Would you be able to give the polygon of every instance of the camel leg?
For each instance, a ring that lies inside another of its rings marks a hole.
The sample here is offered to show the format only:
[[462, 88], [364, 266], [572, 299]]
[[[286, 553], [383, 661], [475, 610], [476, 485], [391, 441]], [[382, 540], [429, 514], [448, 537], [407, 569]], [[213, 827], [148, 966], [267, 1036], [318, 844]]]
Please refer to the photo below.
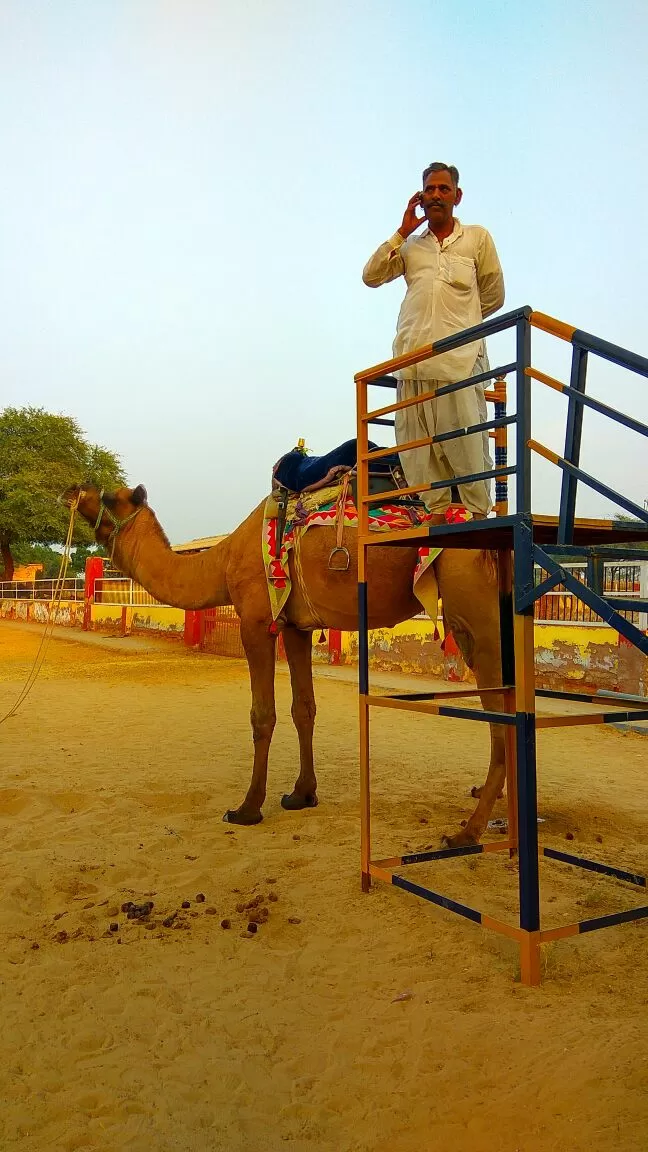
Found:
[[[486, 781], [480, 789], [475, 789], [473, 794], [478, 793], [478, 802], [465, 827], [457, 834], [443, 837], [444, 842], [449, 847], [457, 847], [479, 843], [488, 823], [497, 798], [502, 795], [506, 776], [505, 747], [505, 729], [503, 725], [490, 724], [491, 742], [491, 757]], [[488, 694], [479, 697], [485, 710], [496, 711], [503, 711], [503, 698], [498, 694]]]
[[292, 794], [283, 796], [281, 803], [286, 810], [298, 810], [315, 807], [317, 803], [317, 784], [313, 759], [313, 736], [316, 708], [312, 675], [312, 634], [288, 625], [283, 632], [284, 645], [290, 670], [292, 693], [292, 717], [298, 734], [300, 753], [300, 771]]
[[[474, 798], [479, 798], [482, 794], [484, 786], [473, 786], [471, 789], [471, 796]], [[504, 794], [503, 790], [502, 792], [498, 793], [498, 799], [502, 798]]]
[[276, 719], [274, 683], [275, 673], [275, 638], [268, 633], [267, 622], [251, 622], [241, 619], [241, 637], [248, 663], [252, 696], [251, 718], [254, 746], [254, 762], [251, 782], [246, 796], [241, 806], [236, 810], [228, 810], [222, 818], [227, 822], [235, 824], [252, 825], [260, 823], [262, 819], [262, 808], [266, 795], [268, 756]]
[[[437, 620], [439, 593], [436, 575], [433, 568], [429, 568], [423, 574], [416, 585], [415, 594], [432, 620]], [[491, 764], [498, 764], [500, 752], [498, 738], [491, 725]], [[465, 635], [461, 633], [463, 646], [462, 651], [466, 660], [472, 664], [474, 660], [472, 644]], [[487, 785], [472, 788], [471, 795], [475, 798], [480, 798]], [[492, 700], [482, 696], [482, 704], [485, 709], [495, 707]], [[502, 798], [503, 792], [499, 791], [496, 798]], [[445, 522], [445, 517], [441, 516], [438, 520]], [[487, 685], [487, 680], [483, 680], [483, 687]], [[485, 793], [485, 800], [489, 795]]]
[[[439, 573], [445, 620], [453, 633], [467, 665], [474, 671], [478, 691], [502, 684], [497, 584], [481, 560], [475, 557], [469, 582], [462, 585], [461, 576], [456, 569], [456, 560], [442, 553]], [[459, 833], [443, 839], [451, 848], [479, 843], [497, 799], [503, 792], [506, 776], [506, 728], [502, 725], [490, 724], [491, 752], [487, 777], [483, 787], [474, 790], [478, 802], [466, 826]], [[483, 709], [490, 712], [504, 711], [504, 699], [502, 693], [480, 693]], [[476, 585], [479, 589], [480, 596], [470, 593]]]

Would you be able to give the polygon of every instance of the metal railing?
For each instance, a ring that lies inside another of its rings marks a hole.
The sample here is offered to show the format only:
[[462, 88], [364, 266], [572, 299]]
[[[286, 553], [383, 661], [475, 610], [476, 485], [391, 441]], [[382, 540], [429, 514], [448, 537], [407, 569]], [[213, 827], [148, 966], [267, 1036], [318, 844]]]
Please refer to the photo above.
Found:
[[[592, 545], [606, 537], [615, 544], [611, 520], [575, 521], [576, 496], [579, 482], [618, 506], [616, 540], [620, 543], [636, 533], [634, 543], [646, 538], [648, 510], [580, 468], [583, 409], [587, 407], [643, 437], [648, 437], [648, 425], [585, 394], [588, 360], [591, 355], [648, 378], [648, 359], [525, 306], [355, 374], [357, 396], [359, 597], [365, 596], [367, 546], [412, 541], [426, 534], [434, 544], [452, 546], [453, 537], [471, 538], [479, 548], [480, 532], [497, 526], [514, 544], [519, 569], [515, 595], [515, 613], [528, 613], [537, 598], [556, 590], [558, 583], [648, 655], [648, 639], [633, 622], [635, 612], [648, 613], [648, 588], [639, 597], [607, 592], [602, 586], [602, 555], [595, 556]], [[369, 426], [394, 423], [384, 417], [429, 400], [510, 374], [515, 373], [515, 415], [497, 415], [494, 421], [398, 444], [399, 453], [488, 430], [505, 436], [510, 425], [515, 428], [515, 463], [509, 466], [505, 447], [496, 454], [495, 468], [453, 478], [455, 486], [495, 478], [503, 501], [507, 476], [515, 478], [515, 514], [457, 524], [432, 525], [428, 530], [410, 529], [381, 533], [380, 542], [369, 532], [369, 508], [377, 499], [420, 494], [448, 486], [447, 479], [371, 496], [369, 492], [369, 470], [372, 460], [389, 450], [369, 450]], [[439, 387], [430, 382], [430, 391], [370, 411], [368, 404], [369, 386], [398, 388], [392, 373], [510, 329], [515, 333], [515, 358], [487, 372]], [[560, 455], [531, 436], [531, 381], [537, 381], [568, 398], [564, 454]], [[533, 452], [562, 471], [558, 517], [540, 517], [550, 541], [541, 547], [534, 537], [535, 524], [532, 512], [531, 466]], [[569, 385], [531, 367], [531, 332], [534, 327], [572, 345]], [[574, 577], [556, 558], [576, 560], [589, 556], [587, 583]], [[629, 556], [607, 546], [607, 559], [635, 558], [640, 550], [624, 544]], [[547, 573], [546, 579], [534, 585], [533, 562]], [[366, 639], [361, 639], [362, 667], [367, 664]], [[359, 607], [360, 620], [364, 620], [366, 604]]]
[[96, 603], [107, 605], [116, 604], [134, 607], [141, 606], [152, 606], [162, 603], [156, 599], [140, 585], [125, 576], [120, 578], [100, 578], [95, 581], [95, 588], [94, 599]]
[[[50, 601], [56, 598], [66, 601], [84, 601], [85, 582], [83, 578], [70, 578], [63, 581], [62, 586], [55, 580], [38, 580], [29, 582], [15, 581], [0, 582], [0, 600], [30, 601]], [[106, 579], [102, 578], [96, 580], [94, 598], [96, 603], [107, 604], [116, 604], [135, 607], [161, 604], [142, 587], [125, 576]]]
[[[611, 501], [642, 524], [648, 524], [648, 510], [603, 484], [579, 468], [583, 409], [588, 407], [643, 436], [648, 436], [647, 425], [585, 394], [588, 358], [590, 354], [648, 378], [648, 359], [524, 306], [404, 355], [381, 363], [356, 374], [358, 420], [359, 532], [361, 537], [368, 536], [368, 508], [376, 498], [368, 495], [368, 470], [371, 461], [387, 450], [368, 451], [368, 425], [392, 423], [385, 416], [432, 398], [451, 393], [515, 373], [516, 411], [512, 416], [497, 415], [495, 421], [397, 445], [400, 452], [485, 430], [500, 431], [510, 425], [515, 426], [516, 452], [513, 467], [497, 459], [495, 469], [453, 478], [456, 485], [494, 478], [501, 485], [510, 474], [515, 478], [515, 512], [531, 516], [531, 452], [537, 453], [562, 470], [562, 479], [557, 544], [573, 544], [577, 488], [579, 481]], [[370, 385], [396, 388], [397, 381], [388, 374], [507, 330], [515, 330], [516, 348], [515, 359], [483, 373], [374, 410], [368, 410], [367, 391]], [[569, 397], [564, 456], [560, 456], [531, 437], [531, 380], [535, 380]], [[571, 344], [573, 349], [569, 386], [531, 367], [531, 330], [533, 326]], [[401, 489], [401, 494], [416, 494], [447, 486], [447, 480]]]
[[[536, 621], [560, 624], [589, 624], [602, 625], [599, 616], [584, 602], [559, 583], [555, 588], [545, 593], [534, 604], [534, 613]], [[646, 561], [635, 563], [619, 563], [611, 562], [604, 564], [603, 587], [604, 594], [621, 596], [626, 600], [641, 599], [647, 586], [648, 553]], [[563, 564], [566, 571], [583, 584], [587, 583], [588, 570], [585, 563]], [[644, 632], [648, 627], [645, 612], [625, 610], [620, 614]], [[536, 587], [549, 575], [537, 564], [534, 573]]]
[[67, 578], [61, 583], [54, 579], [39, 579], [32, 581], [0, 581], [0, 599], [9, 600], [34, 601], [50, 601], [56, 597], [63, 600], [84, 601], [84, 578]]

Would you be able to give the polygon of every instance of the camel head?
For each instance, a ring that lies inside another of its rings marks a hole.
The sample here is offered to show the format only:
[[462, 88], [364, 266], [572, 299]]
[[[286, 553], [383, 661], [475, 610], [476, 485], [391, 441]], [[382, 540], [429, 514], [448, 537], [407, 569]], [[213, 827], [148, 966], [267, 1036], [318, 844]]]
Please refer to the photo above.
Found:
[[97, 543], [105, 545], [113, 542], [122, 527], [133, 519], [146, 504], [147, 494], [144, 485], [138, 485], [135, 489], [121, 488], [112, 493], [100, 490], [92, 482], [79, 485], [74, 485], [67, 489], [60, 498], [62, 503], [70, 508], [75, 504], [79, 515], [93, 527]]

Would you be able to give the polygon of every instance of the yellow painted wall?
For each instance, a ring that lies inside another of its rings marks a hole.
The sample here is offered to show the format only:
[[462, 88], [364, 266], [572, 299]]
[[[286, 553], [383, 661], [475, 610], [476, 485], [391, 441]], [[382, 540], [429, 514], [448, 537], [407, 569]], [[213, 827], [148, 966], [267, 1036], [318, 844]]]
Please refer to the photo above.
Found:
[[[617, 634], [608, 626], [568, 624], [543, 624], [536, 624], [534, 631], [536, 648], [551, 648], [557, 643], [574, 645], [584, 652], [590, 645], [617, 644]], [[415, 618], [398, 624], [394, 629], [378, 629], [370, 632], [370, 646], [373, 638], [381, 646], [387, 647], [398, 637], [415, 637], [421, 644], [434, 638], [435, 624], [427, 618], [423, 619]], [[344, 661], [352, 661], [357, 653], [358, 637], [356, 632], [342, 633], [342, 653]], [[438, 620], [438, 630], [441, 640], [444, 636], [442, 619]]]
[[[160, 605], [126, 606], [126, 631], [148, 631], [183, 634], [185, 615], [184, 610]], [[94, 603], [91, 608], [92, 627], [98, 629], [117, 630], [122, 628], [122, 606], [118, 604], [98, 604]]]
[[[542, 622], [535, 626], [535, 661], [538, 687], [600, 687], [648, 696], [648, 659], [637, 649], [620, 643], [616, 632], [609, 627], [587, 624], [560, 624]], [[435, 639], [435, 624], [427, 618], [404, 621], [392, 630], [376, 629], [369, 634], [370, 662], [373, 668], [471, 682], [473, 677], [459, 657], [442, 652], [440, 638]], [[182, 610], [160, 605], [126, 607], [126, 632], [155, 632], [178, 637], [183, 636], [185, 615]], [[0, 604], [0, 618], [46, 622], [50, 606], [46, 602], [3, 600]], [[121, 632], [123, 627], [122, 605], [92, 604], [91, 626], [99, 630]], [[84, 605], [80, 602], [62, 602], [57, 609], [56, 623], [69, 626], [82, 627]], [[352, 664], [357, 661], [358, 633], [342, 633], [342, 663]], [[317, 645], [318, 633], [314, 633], [314, 654], [318, 660], [328, 660], [328, 645]]]
[[535, 647], [553, 647], [557, 642], [573, 644], [584, 650], [590, 645], [617, 644], [617, 634], [609, 626], [589, 624], [574, 624], [536, 623], [534, 630]]
[[46, 624], [51, 621], [59, 625], [73, 627], [81, 626], [83, 621], [83, 602], [62, 601], [55, 607], [48, 601], [24, 601], [8, 599], [0, 600], [0, 618], [20, 620], [20, 621]]
[[[398, 623], [393, 629], [375, 629], [370, 632], [370, 645], [372, 640], [378, 645], [386, 647], [396, 638], [413, 636], [422, 643], [434, 639], [435, 624], [427, 618], [415, 619]], [[358, 636], [357, 632], [342, 633], [342, 656], [351, 659], [353, 653], [357, 653]], [[443, 639], [443, 631], [442, 620], [438, 621], [438, 633]]]
[[[535, 625], [535, 663], [538, 687], [561, 690], [601, 688], [641, 695], [648, 695], [648, 659], [636, 648], [620, 644], [618, 634], [609, 626], [588, 624], [559, 624], [542, 622]], [[429, 619], [414, 619], [400, 624], [392, 630], [374, 630], [369, 635], [370, 666], [376, 669], [424, 675], [471, 683], [475, 680], [460, 657], [443, 652], [439, 641], [434, 641], [434, 626]], [[342, 635], [342, 663], [354, 663], [358, 658], [358, 633], [347, 633]], [[442, 635], [442, 624], [439, 620], [439, 630]]]
[[118, 605], [112, 605], [92, 604], [91, 611], [91, 620], [93, 628], [112, 630], [121, 628], [122, 616], [122, 608]]
[[132, 615], [132, 627], [134, 631], [143, 630], [150, 630], [170, 632], [184, 633], [185, 614], [184, 610], [167, 606], [157, 605], [147, 606], [134, 606], [130, 611]]

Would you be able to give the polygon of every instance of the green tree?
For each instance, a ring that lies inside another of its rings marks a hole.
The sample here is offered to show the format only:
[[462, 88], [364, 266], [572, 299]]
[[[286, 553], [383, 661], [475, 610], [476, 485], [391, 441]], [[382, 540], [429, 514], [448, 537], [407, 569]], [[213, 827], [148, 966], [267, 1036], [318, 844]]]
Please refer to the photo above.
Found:
[[75, 549], [71, 557], [69, 571], [69, 575], [84, 576], [86, 561], [90, 556], [99, 556], [106, 559], [109, 555], [103, 546], [95, 546], [91, 547], [84, 545], [79, 545]]
[[[43, 568], [42, 572], [38, 575], [38, 579], [52, 579], [58, 576], [61, 564], [62, 556], [61, 551], [47, 545], [18, 542], [11, 547], [15, 565], [42, 564]], [[84, 545], [77, 545], [72, 552], [67, 573], [68, 577], [84, 575], [86, 561], [89, 556], [97, 555], [106, 558], [108, 552], [102, 547]]]
[[[69, 521], [69, 510], [56, 500], [71, 484], [91, 481], [100, 487], [112, 488], [125, 482], [119, 457], [105, 448], [88, 443], [74, 417], [51, 414], [40, 408], [28, 407], [22, 409], [8, 408], [0, 413], [0, 553], [5, 566], [2, 578], [8, 581], [13, 575], [15, 549], [23, 545], [48, 545], [64, 543]], [[93, 538], [90, 527], [76, 518], [74, 542], [80, 545], [91, 543]]]

